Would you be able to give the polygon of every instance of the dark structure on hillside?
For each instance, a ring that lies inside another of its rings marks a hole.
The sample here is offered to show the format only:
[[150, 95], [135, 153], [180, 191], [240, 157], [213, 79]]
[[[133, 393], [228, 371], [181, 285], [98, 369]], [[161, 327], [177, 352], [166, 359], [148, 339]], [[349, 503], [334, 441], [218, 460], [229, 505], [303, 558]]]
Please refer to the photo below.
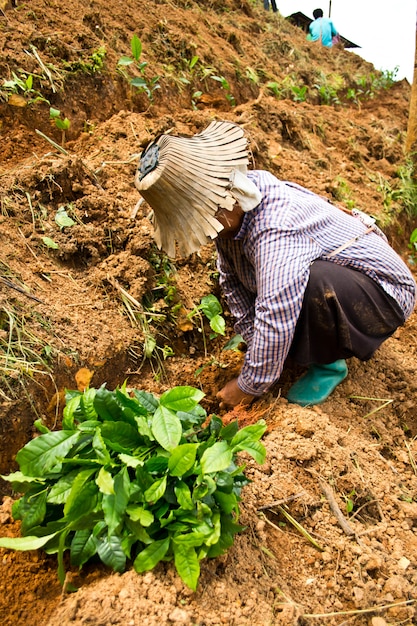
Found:
[[[313, 20], [301, 12], [297, 12], [288, 16], [286, 19], [296, 26], [302, 28], [308, 34], [309, 25]], [[344, 48], [360, 48], [360, 46], [349, 40], [344, 37], [340, 34], [340, 39], [342, 44]]]

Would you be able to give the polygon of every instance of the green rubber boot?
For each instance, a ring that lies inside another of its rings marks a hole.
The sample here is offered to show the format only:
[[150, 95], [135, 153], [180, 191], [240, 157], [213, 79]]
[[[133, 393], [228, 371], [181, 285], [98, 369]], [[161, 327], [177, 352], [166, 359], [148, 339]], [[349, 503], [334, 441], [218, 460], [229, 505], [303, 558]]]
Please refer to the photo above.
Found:
[[341, 359], [329, 364], [322, 365], [314, 364], [310, 366], [308, 370], [290, 389], [287, 396], [289, 402], [298, 404], [302, 406], [310, 406], [324, 402], [338, 385], [345, 379], [348, 373], [348, 369], [345, 360]]

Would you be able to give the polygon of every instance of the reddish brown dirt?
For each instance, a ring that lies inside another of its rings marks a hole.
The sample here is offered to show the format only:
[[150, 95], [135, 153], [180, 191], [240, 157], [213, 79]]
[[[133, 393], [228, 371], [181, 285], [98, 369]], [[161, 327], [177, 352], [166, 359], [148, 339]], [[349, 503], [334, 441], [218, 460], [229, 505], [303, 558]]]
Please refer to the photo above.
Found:
[[[250, 138], [254, 166], [296, 182], [348, 207], [352, 205], [380, 217], [392, 244], [407, 261], [411, 222], [401, 214], [390, 192], [398, 186], [408, 112], [409, 86], [406, 81], [376, 92], [361, 104], [319, 105], [315, 85], [322, 74], [350, 85], [358, 78], [376, 73], [372, 66], [346, 50], [325, 50], [307, 43], [303, 34], [279, 17], [246, 0], [95, 1], [66, 4], [34, 0], [28, 5], [1, 3], [0, 75], [8, 81], [24, 72], [36, 74], [34, 87], [71, 121], [62, 152], [36, 131], [61, 144], [61, 133], [49, 122], [49, 104], [10, 100], [0, 90], [0, 274], [14, 284], [0, 282], [0, 453], [0, 473], [15, 471], [14, 455], [34, 434], [33, 421], [40, 416], [49, 427], [59, 427], [64, 389], [76, 386], [75, 374], [83, 367], [93, 372], [92, 387], [107, 382], [109, 389], [123, 383], [157, 393], [180, 384], [200, 386], [206, 395], [203, 403], [209, 412], [218, 412], [215, 392], [238, 371], [242, 356], [222, 350], [224, 338], [211, 339], [197, 317], [190, 326], [186, 316], [208, 292], [219, 296], [212, 245], [161, 272], [145, 204], [135, 211], [138, 196], [132, 181], [141, 148], [160, 131], [192, 134], [205, 128], [212, 119], [228, 119], [244, 125]], [[168, 564], [142, 576], [132, 571], [115, 575], [96, 563], [71, 576], [79, 591], [62, 595], [56, 575], [56, 559], [43, 554], [0, 551], [0, 610], [2, 626], [115, 625], [131, 626], [196, 625], [268, 626], [417, 624], [417, 434], [416, 383], [417, 319], [415, 315], [367, 362], [349, 361], [349, 375], [326, 403], [310, 410], [287, 404], [284, 394], [299, 373], [289, 362], [270, 396], [247, 411], [234, 412], [241, 426], [261, 416], [267, 420], [267, 461], [262, 467], [247, 458], [247, 472], [252, 481], [243, 492], [241, 522], [247, 527], [224, 557], [204, 562], [198, 592], [188, 590]], [[153, 294], [153, 312], [169, 316], [173, 302], [182, 305], [155, 330], [160, 348], [170, 346], [175, 356], [151, 362], [143, 357], [146, 327], [132, 323], [122, 299], [127, 292], [134, 311]], [[130, 53], [129, 40], [135, 32], [141, 37], [148, 80], [160, 75], [153, 101], [132, 92], [116, 68], [118, 58]], [[275, 98], [265, 86], [268, 81], [279, 82], [293, 74], [312, 94], [306, 102]], [[20, 528], [10, 515], [12, 495], [3, 481], [0, 536], [17, 536]], [[323, 548], [320, 552], [281, 514], [276, 502], [285, 502], [288, 511]], [[322, 488], [326, 483], [354, 534], [346, 534]], [[61, 230], [54, 220], [60, 206], [71, 212], [76, 225]], [[93, 71], [85, 66], [101, 45], [106, 49], [104, 68]], [[13, 343], [15, 363], [7, 352], [11, 319], [20, 330], [21, 344]], [[229, 91], [203, 74], [209, 70], [227, 80]], [[171, 286], [170, 305], [163, 299], [162, 278]], [[191, 72], [186, 63], [197, 54], [202, 67]], [[46, 247], [41, 238], [50, 237], [60, 246], [56, 251]], [[22, 354], [29, 362], [27, 376], [18, 361]], [[355, 503], [349, 520], [346, 505], [348, 497]], [[227, 309], [228, 338], [233, 334]]]

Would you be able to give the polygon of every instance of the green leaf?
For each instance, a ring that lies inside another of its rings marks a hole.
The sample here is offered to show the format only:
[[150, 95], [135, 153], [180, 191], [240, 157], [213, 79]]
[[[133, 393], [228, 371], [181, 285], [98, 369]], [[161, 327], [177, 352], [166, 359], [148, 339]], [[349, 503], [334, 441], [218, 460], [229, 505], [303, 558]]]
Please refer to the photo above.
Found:
[[79, 472], [80, 476], [76, 478], [73, 485], [69, 496], [64, 508], [64, 512], [66, 517], [69, 521], [73, 522], [93, 511], [97, 503], [98, 487], [94, 481], [86, 482], [87, 477], [83, 472]]
[[235, 335], [227, 342], [223, 348], [223, 351], [230, 350], [236, 351], [239, 352], [239, 348], [240, 344], [244, 343], [243, 337], [239, 334], [238, 334], [236, 335]]
[[174, 491], [181, 509], [186, 510], [194, 510], [194, 503], [193, 503], [190, 490], [187, 484], [183, 481], [179, 481], [174, 487]]
[[90, 529], [83, 529], [75, 532], [71, 542], [70, 551], [70, 557], [72, 565], [80, 567], [86, 563], [96, 552], [96, 543], [93, 534]]
[[132, 37], [131, 42], [131, 48], [132, 54], [135, 60], [138, 62], [142, 52], [142, 45], [141, 41], [135, 33]]
[[43, 423], [42, 419], [37, 419], [39, 420], [35, 420], [33, 426], [37, 429], [40, 434], [45, 434], [51, 432], [51, 430]]
[[264, 446], [258, 440], [263, 436], [267, 426], [265, 420], [259, 420], [257, 424], [251, 425], [243, 428], [237, 432], [230, 443], [233, 453], [237, 453], [239, 451], [247, 451], [257, 462], [261, 464], [265, 461], [266, 453]]
[[123, 453], [129, 453], [142, 442], [136, 430], [128, 423], [117, 421], [113, 422], [104, 422], [101, 429], [101, 433], [106, 446], [115, 451]]
[[59, 249], [59, 245], [52, 239], [50, 237], [44, 236], [41, 239], [43, 243], [47, 248], [54, 249]]
[[136, 398], [132, 398], [128, 396], [117, 388], [115, 392], [117, 401], [121, 406], [123, 415], [126, 419], [131, 425], [135, 425], [135, 416], [147, 416], [147, 411], [139, 402]]
[[220, 315], [222, 312], [222, 308], [220, 303], [216, 296], [210, 294], [203, 297], [201, 300], [199, 307], [203, 312], [209, 320], [210, 320], [217, 315]]
[[120, 525], [123, 519], [129, 499], [129, 491], [130, 483], [126, 466], [114, 477], [114, 492], [115, 493], [103, 496], [102, 504], [105, 520], [110, 534], [113, 534]]
[[63, 419], [62, 426], [63, 430], [74, 430], [74, 423], [75, 415], [79, 412], [81, 404], [81, 393], [69, 399], [67, 399], [66, 404], [63, 410]]
[[195, 462], [197, 451], [199, 444], [192, 444], [190, 443], [177, 446], [172, 452], [168, 462], [168, 467], [171, 475], [181, 477], [192, 468]]
[[145, 501], [153, 504], [159, 500], [165, 494], [167, 482], [167, 478], [165, 475], [164, 477], [155, 481], [144, 493]]
[[66, 227], [70, 227], [74, 225], [75, 225], [75, 221], [70, 217], [66, 211], [64, 206], [63, 206], [59, 208], [58, 209], [55, 216], [55, 221], [61, 230]]
[[191, 547], [187, 548], [181, 545], [174, 545], [174, 559], [176, 570], [181, 578], [188, 587], [194, 591], [196, 590], [200, 572], [200, 568], [199, 563], [195, 549]]
[[116, 398], [115, 393], [106, 389], [103, 384], [96, 392], [94, 400], [94, 407], [98, 415], [105, 421], [119, 420], [122, 413], [121, 408]]
[[102, 467], [99, 472], [96, 479], [96, 483], [99, 488], [100, 492], [107, 495], [111, 495], [114, 494], [114, 482], [113, 477], [109, 471]]
[[130, 518], [134, 522], [140, 522], [141, 526], [147, 527], [151, 525], [154, 521], [154, 517], [151, 511], [147, 510], [142, 507], [138, 506], [129, 506], [126, 511]]
[[220, 441], [222, 442], [217, 442], [212, 446], [206, 449], [201, 459], [201, 465], [202, 473], [205, 474], [221, 471], [227, 469], [232, 461], [233, 455], [232, 450], [226, 441]]
[[[151, 335], [147, 335], [145, 341], [145, 347], [146, 345], [145, 352], [146, 358], [150, 358], [157, 344], [156, 339]], [[139, 88], [147, 87], [147, 83], [145, 79], [140, 77], [135, 77], [130, 81], [132, 86]]]
[[154, 414], [159, 405], [159, 400], [152, 394], [148, 392], [141, 390], [133, 390], [134, 396], [138, 401], [149, 413]]
[[214, 498], [220, 507], [225, 513], [230, 514], [234, 511], [237, 512], [237, 503], [238, 505], [237, 499], [234, 493], [227, 493], [217, 490], [214, 494]]
[[106, 536], [95, 539], [97, 552], [102, 562], [117, 572], [123, 572], [126, 566], [126, 556], [123, 550], [120, 537], [116, 535], [112, 535], [108, 537]]
[[182, 434], [182, 430], [181, 423], [177, 416], [169, 409], [163, 406], [159, 406], [153, 417], [152, 424], [152, 432], [155, 438], [158, 442], [165, 450], [172, 451], [180, 442]]
[[230, 443], [230, 442], [236, 434], [238, 432], [239, 428], [237, 419], [228, 424], [220, 430], [220, 437]]
[[37, 484], [42, 485], [46, 480], [40, 477], [35, 477], [27, 476], [20, 471], [16, 471], [8, 475], [1, 475], [2, 479], [11, 483], [14, 491], [18, 493], [24, 493], [30, 489], [33, 484]]
[[59, 477], [55, 483], [51, 488], [47, 499], [49, 503], [56, 504], [65, 504], [69, 496], [74, 481], [79, 473], [79, 467], [78, 469], [73, 470], [67, 474]]
[[51, 106], [49, 112], [50, 118], [54, 119], [59, 117], [61, 113], [60, 110], [56, 109], [52, 107]]
[[78, 440], [80, 435], [78, 432], [68, 431], [57, 431], [44, 434], [32, 440], [19, 451], [16, 456], [16, 460], [19, 465], [22, 472], [29, 476], [41, 476], [49, 471], [55, 466], [60, 465], [61, 459], [65, 457]]
[[[67, 118], [62, 119], [58, 118], [55, 119], [55, 124], [57, 128], [64, 131], [69, 129], [70, 127], [70, 120]], [[65, 224], [67, 226], [72, 224]], [[73, 222], [74, 224], [76, 223], [74, 222]]]
[[160, 398], [160, 405], [172, 410], [173, 411], [182, 411], [187, 412], [192, 410], [201, 400], [205, 394], [200, 390], [190, 386], [177, 386], [162, 394]]
[[118, 456], [121, 462], [128, 466], [129, 467], [135, 468], [143, 465], [143, 460], [133, 456], [126, 454], [122, 453], [118, 455]]
[[218, 334], [225, 335], [225, 330], [226, 326], [225, 319], [220, 315], [214, 315], [209, 321], [210, 326], [213, 331]]
[[[107, 448], [99, 428], [96, 428], [94, 434], [92, 442], [93, 451], [94, 450], [96, 455], [96, 459], [104, 465], [109, 465], [112, 463], [110, 454]], [[87, 422], [83, 423], [87, 425]]]
[[0, 539], [0, 548], [10, 549], [17, 550], [25, 551], [30, 550], [36, 550], [43, 547], [54, 537], [59, 533], [54, 533], [42, 537], [30, 536], [14, 538], [9, 538], [5, 537]]
[[264, 445], [258, 441], [254, 442], [249, 442], [245, 444], [241, 444], [233, 448], [234, 453], [240, 451], [245, 451], [252, 456], [253, 459], [259, 464], [264, 464], [266, 456], [266, 451]]
[[168, 536], [167, 538], [155, 541], [138, 554], [134, 562], [134, 570], [140, 573], [151, 570], [163, 559], [168, 551], [170, 544], [170, 539]]
[[134, 61], [133, 59], [127, 56], [121, 56], [118, 61], [118, 65], [123, 66], [128, 66], [135, 62]]
[[80, 398], [80, 408], [83, 413], [83, 417], [87, 420], [96, 420], [98, 416], [94, 404], [95, 397], [97, 393], [97, 390], [93, 388], [89, 388], [84, 391]]
[[46, 513], [47, 490], [45, 489], [39, 493], [31, 495], [30, 500], [30, 506], [23, 518], [21, 529], [22, 535], [27, 535], [29, 531], [35, 527], [40, 525], [44, 520]]

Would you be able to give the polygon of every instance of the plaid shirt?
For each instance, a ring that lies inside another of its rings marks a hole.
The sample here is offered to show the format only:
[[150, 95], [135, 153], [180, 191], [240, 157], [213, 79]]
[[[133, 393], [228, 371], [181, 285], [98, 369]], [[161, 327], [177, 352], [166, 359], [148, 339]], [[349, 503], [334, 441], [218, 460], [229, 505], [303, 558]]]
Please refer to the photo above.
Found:
[[[415, 302], [416, 284], [407, 266], [389, 245], [385, 237], [373, 232], [366, 234], [367, 228], [359, 219], [349, 215], [319, 196], [296, 184], [280, 181], [267, 171], [248, 171], [248, 176], [261, 191], [263, 199], [257, 208], [245, 214], [240, 230], [233, 239], [216, 238], [220, 282], [230, 310], [236, 321], [235, 331], [241, 334], [248, 346], [238, 384], [243, 392], [257, 396], [265, 392], [279, 377], [291, 345], [309, 277], [310, 264], [318, 259], [327, 260], [359, 270], [372, 278], [400, 305], [405, 319], [412, 313]], [[331, 253], [347, 242], [359, 237], [347, 247], [328, 259]]]

